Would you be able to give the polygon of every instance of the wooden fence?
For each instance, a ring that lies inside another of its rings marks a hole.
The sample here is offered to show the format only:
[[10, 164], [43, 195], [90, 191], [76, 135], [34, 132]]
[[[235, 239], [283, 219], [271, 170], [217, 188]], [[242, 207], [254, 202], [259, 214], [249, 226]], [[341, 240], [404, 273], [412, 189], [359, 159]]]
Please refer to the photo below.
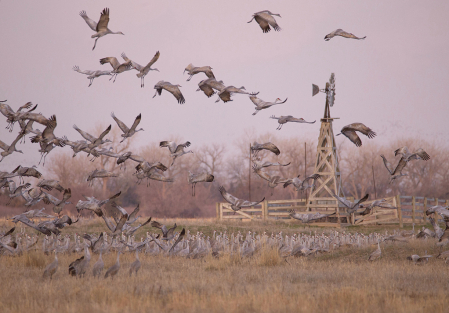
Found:
[[[353, 215], [351, 219], [341, 206], [337, 209], [324, 207], [307, 213], [320, 213], [329, 214], [336, 213], [333, 218], [333, 222], [313, 222], [309, 225], [318, 226], [330, 226], [334, 227], [354, 225], [382, 224], [399, 223], [401, 229], [406, 223], [424, 224], [428, 222], [425, 212], [429, 206], [438, 205], [449, 206], [449, 200], [444, 200], [432, 198], [409, 196], [402, 196], [398, 195], [394, 197], [385, 198], [392, 208], [384, 208], [376, 207], [371, 214], [365, 216], [357, 215]], [[252, 220], [290, 220], [289, 211], [294, 210], [298, 213], [306, 213], [306, 203], [306, 199], [292, 199], [290, 200], [266, 200], [256, 206], [249, 208], [244, 208], [236, 212], [231, 209], [229, 204], [225, 202], [216, 203], [216, 210], [217, 218], [221, 220], [228, 220], [237, 219], [249, 221]], [[369, 200], [363, 204], [368, 205], [375, 200]], [[342, 219], [346, 220], [346, 224], [341, 222]], [[440, 216], [438, 221], [443, 222]], [[353, 200], [349, 196], [347, 200]]]

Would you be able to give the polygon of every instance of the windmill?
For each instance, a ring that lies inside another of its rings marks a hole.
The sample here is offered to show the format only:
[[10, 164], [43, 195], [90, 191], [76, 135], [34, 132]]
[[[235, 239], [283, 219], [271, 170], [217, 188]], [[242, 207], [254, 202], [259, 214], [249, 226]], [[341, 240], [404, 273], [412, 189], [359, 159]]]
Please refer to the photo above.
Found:
[[338, 223], [340, 221], [339, 202], [330, 194], [332, 192], [339, 196], [344, 196], [341, 186], [341, 176], [336, 147], [332, 124], [333, 120], [339, 118], [331, 118], [330, 113], [330, 107], [333, 107], [335, 100], [335, 75], [332, 73], [329, 80], [326, 84], [324, 89], [320, 89], [318, 85], [312, 84], [312, 97], [321, 92], [326, 94], [326, 98], [324, 116], [321, 120], [321, 126], [318, 140], [316, 161], [315, 165], [314, 174], [319, 174], [320, 178], [315, 183], [310, 192], [307, 202], [307, 211], [314, 211], [326, 209], [335, 209]]

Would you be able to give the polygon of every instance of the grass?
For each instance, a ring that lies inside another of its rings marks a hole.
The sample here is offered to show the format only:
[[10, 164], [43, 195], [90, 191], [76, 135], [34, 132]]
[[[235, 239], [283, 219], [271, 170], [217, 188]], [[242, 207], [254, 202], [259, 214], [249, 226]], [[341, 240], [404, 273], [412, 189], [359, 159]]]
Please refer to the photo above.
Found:
[[[305, 258], [289, 258], [288, 263], [278, 255], [276, 250], [267, 248], [252, 258], [242, 259], [236, 255], [226, 255], [218, 259], [208, 256], [201, 260], [186, 259], [178, 257], [151, 256], [140, 254], [142, 266], [137, 277], [129, 278], [128, 267], [134, 260], [134, 253], [128, 253], [121, 256], [121, 270], [114, 280], [94, 279], [90, 273], [83, 279], [68, 277], [68, 264], [80, 256], [75, 254], [59, 256], [59, 268], [52, 281], [44, 280], [42, 276], [45, 266], [54, 260], [54, 256], [47, 256], [39, 251], [29, 252], [17, 257], [0, 257], [0, 280], [3, 286], [0, 296], [0, 312], [132, 312], [328, 312], [448, 312], [449, 266], [444, 261], [433, 258], [425, 266], [415, 266], [405, 259], [407, 255], [428, 253], [435, 255], [440, 251], [433, 240], [414, 240], [407, 243], [381, 243], [383, 256], [380, 260], [370, 263], [366, 258], [376, 247], [355, 248], [344, 247], [329, 253]], [[177, 224], [194, 232], [201, 231], [208, 235], [215, 229], [230, 232], [262, 231], [288, 233], [318, 231], [323, 230], [277, 222], [255, 223], [216, 223], [212, 220], [176, 220]], [[75, 227], [64, 229], [65, 233], [104, 230], [104, 225], [93, 221], [84, 221]], [[106, 268], [114, 264], [116, 260], [115, 252], [103, 256]], [[388, 231], [392, 233], [395, 226], [382, 227], [372, 226], [378, 231]], [[356, 230], [370, 233], [370, 227]], [[91, 267], [99, 256], [93, 255]], [[4, 220], [0, 228], [9, 226]], [[174, 220], [162, 221], [172, 225]]]

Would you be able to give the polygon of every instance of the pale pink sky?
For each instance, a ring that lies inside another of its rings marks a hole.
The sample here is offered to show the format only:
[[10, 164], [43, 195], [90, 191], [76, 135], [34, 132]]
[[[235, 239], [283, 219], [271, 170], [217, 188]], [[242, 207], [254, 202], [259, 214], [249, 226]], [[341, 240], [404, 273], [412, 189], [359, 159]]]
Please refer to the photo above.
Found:
[[[420, 136], [427, 139], [445, 139], [449, 109], [447, 98], [449, 79], [449, 1], [205, 1], [20, 1], [2, 0], [0, 4], [0, 28], [2, 68], [0, 74], [0, 100], [6, 99], [14, 109], [28, 101], [39, 104], [37, 111], [47, 116], [56, 114], [58, 121], [56, 136], [66, 135], [72, 140], [83, 139], [71, 126], [75, 123], [83, 130], [90, 130], [99, 122], [117, 127], [110, 116], [111, 110], [128, 125], [141, 112], [144, 131], [137, 134], [137, 146], [166, 139], [175, 134], [192, 142], [192, 146], [216, 142], [232, 143], [244, 133], [245, 129], [252, 128], [258, 133], [272, 132], [282, 136], [317, 136], [323, 111], [324, 95], [311, 97], [311, 83], [323, 86], [333, 71], [336, 75], [337, 93], [332, 115], [341, 119], [334, 122], [334, 133], [349, 123], [362, 122], [378, 133], [377, 141], [384, 142], [402, 135]], [[195, 92], [197, 85], [205, 76], [200, 73], [187, 82], [182, 70], [190, 63], [198, 66], [211, 65], [216, 77], [227, 85], [245, 86], [248, 91], [260, 91], [259, 98], [268, 101], [289, 97], [287, 102], [252, 115], [255, 107], [246, 95], [235, 95], [230, 103], [215, 103], [216, 95], [208, 99], [203, 93]], [[89, 89], [86, 76], [73, 71], [72, 66], [77, 65], [84, 70], [110, 69], [109, 65], [100, 65], [99, 58], [111, 56], [120, 57], [122, 51], [138, 63], [146, 64], [158, 50], [162, 54], [155, 65], [161, 72], [150, 72], [145, 79], [145, 88], [141, 88], [135, 71], [121, 73], [114, 84], [105, 77], [97, 78]], [[78, 13], [83, 10], [96, 21], [104, 7], [110, 7], [110, 30], [123, 32], [126, 36], [110, 35], [99, 39], [95, 50], [91, 51], [94, 41], [90, 37], [93, 33]], [[282, 15], [276, 18], [283, 31], [264, 34], [256, 23], [247, 24], [253, 13], [267, 9]], [[38, 146], [28, 143], [20, 146], [27, 154], [7, 157], [0, 165], [0, 170], [9, 170], [24, 160], [28, 166], [39, 161]], [[165, 92], [153, 99], [155, 85], [160, 79], [180, 85], [187, 102], [180, 106], [173, 96]], [[294, 115], [318, 122], [313, 125], [287, 124], [278, 132], [276, 121], [268, 118], [273, 115]], [[358, 36], [367, 36], [366, 40], [360, 41], [337, 37], [325, 43], [324, 36], [339, 27]], [[0, 139], [8, 144], [17, 136], [18, 124], [12, 134], [5, 132], [5, 118], [0, 116]], [[346, 139], [338, 137], [337, 142]]]

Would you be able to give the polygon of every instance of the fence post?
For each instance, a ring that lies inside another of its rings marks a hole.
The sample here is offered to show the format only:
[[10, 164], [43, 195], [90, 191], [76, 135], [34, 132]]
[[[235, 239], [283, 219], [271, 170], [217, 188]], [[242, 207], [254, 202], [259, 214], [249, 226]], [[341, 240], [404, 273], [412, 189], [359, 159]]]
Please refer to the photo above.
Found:
[[220, 219], [221, 220], [223, 220], [223, 203], [220, 203], [219, 205]]
[[424, 224], [427, 223], [426, 213], [427, 209], [427, 197], [424, 197], [423, 204], [423, 220]]
[[415, 196], [412, 196], [412, 223], [415, 224], [415, 206], [416, 208], [415, 201]]
[[402, 212], [401, 205], [400, 195], [399, 194], [395, 197], [397, 197], [397, 207], [399, 219], [399, 224], [400, 228], [404, 228], [403, 227]]
[[265, 220], [267, 220], [269, 216], [268, 207], [268, 202], [266, 199], [263, 203], [263, 205], [265, 212]]
[[219, 202], [217, 202], [216, 205], [216, 216], [219, 221], [220, 219], [220, 215]]

